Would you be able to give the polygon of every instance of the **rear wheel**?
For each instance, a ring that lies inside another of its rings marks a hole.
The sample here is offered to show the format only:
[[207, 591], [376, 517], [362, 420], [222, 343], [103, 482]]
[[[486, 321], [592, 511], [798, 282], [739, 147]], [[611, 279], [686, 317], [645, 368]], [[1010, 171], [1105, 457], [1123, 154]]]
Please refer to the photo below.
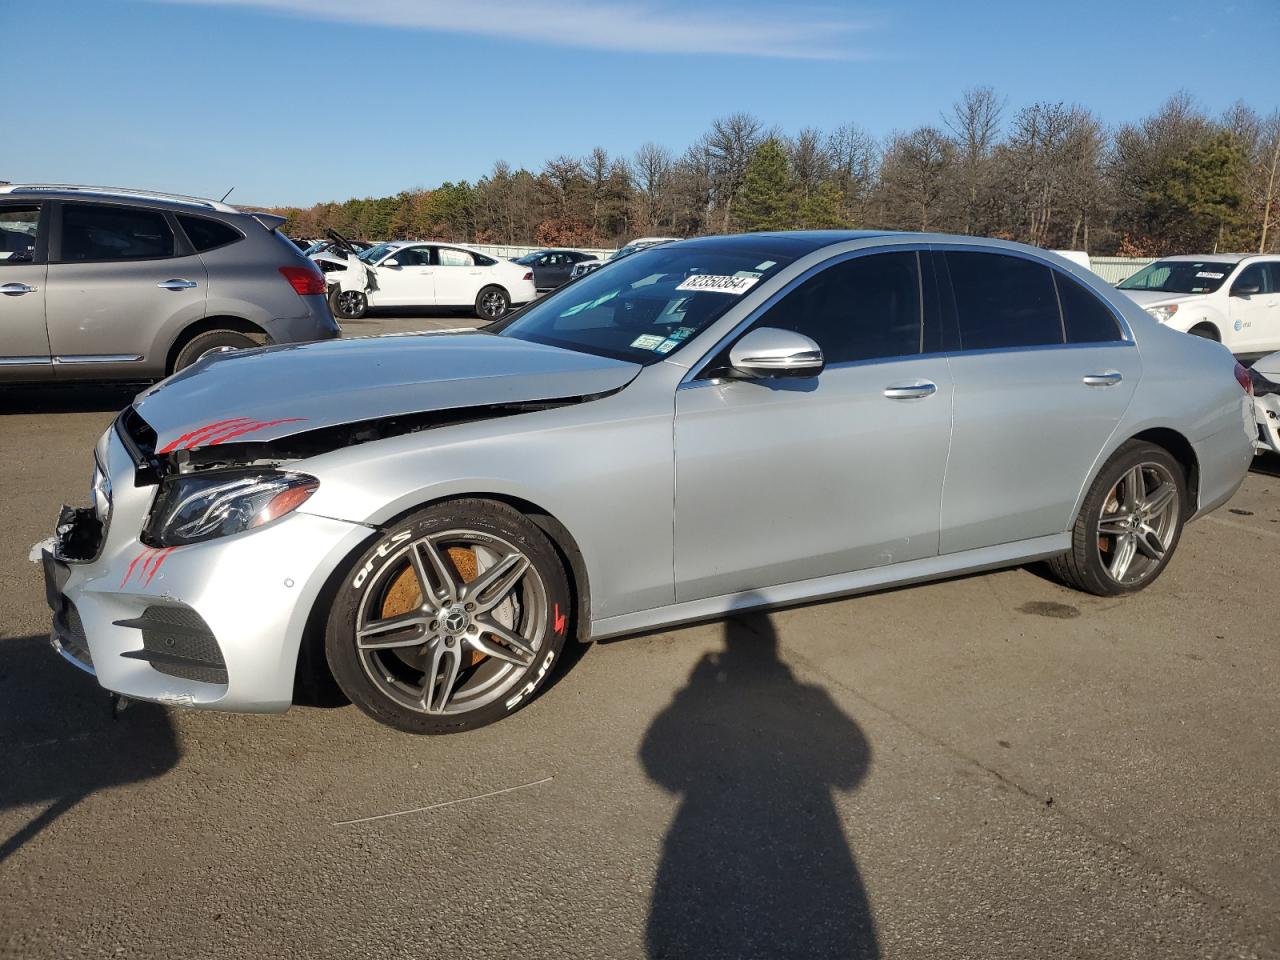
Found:
[[205, 356], [221, 352], [256, 347], [257, 343], [247, 335], [233, 330], [218, 329], [199, 334], [184, 344], [175, 357], [171, 373], [184, 369]]
[[368, 301], [367, 296], [364, 292], [356, 290], [343, 290], [336, 287], [330, 294], [329, 299], [330, 307], [335, 316], [340, 319], [353, 320], [362, 318], [368, 310]]
[[476, 315], [480, 318], [491, 322], [500, 319], [510, 310], [510, 299], [506, 291], [499, 287], [491, 286], [482, 290], [476, 300], [475, 309]]
[[1131, 441], [1122, 446], [1100, 472], [1089, 491], [1073, 529], [1071, 551], [1050, 561], [1051, 570], [1064, 584], [1096, 595], [1111, 596], [1135, 592], [1153, 583], [1167, 565], [1180, 540], [1188, 498], [1183, 466], [1164, 448], [1142, 441]]
[[458, 500], [430, 506], [402, 520], [356, 560], [333, 602], [326, 634], [326, 656], [335, 679], [352, 702], [372, 718], [409, 733], [434, 734], [466, 730], [494, 722], [528, 702], [549, 673], [562, 648], [569, 627], [570, 595], [565, 572], [547, 537], [518, 511], [490, 500]]

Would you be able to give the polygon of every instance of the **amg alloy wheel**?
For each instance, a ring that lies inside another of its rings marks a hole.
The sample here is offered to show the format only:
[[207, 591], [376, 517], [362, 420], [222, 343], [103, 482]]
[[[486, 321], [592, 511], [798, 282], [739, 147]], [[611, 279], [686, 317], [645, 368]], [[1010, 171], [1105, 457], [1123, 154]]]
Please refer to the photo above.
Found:
[[1183, 468], [1165, 448], [1133, 440], [1121, 447], [1094, 480], [1074, 526], [1071, 552], [1051, 561], [1051, 569], [1065, 584], [1099, 595], [1116, 595], [1140, 590], [1156, 579], [1170, 560], [1180, 538], [1189, 500]]
[[437, 733], [472, 728], [498, 719], [525, 703], [547, 675], [564, 642], [569, 612], [569, 593], [563, 569], [545, 536], [521, 514], [500, 504], [473, 500], [435, 505], [401, 522], [355, 563], [331, 613], [326, 648], [333, 674], [351, 700], [377, 720], [414, 733]]

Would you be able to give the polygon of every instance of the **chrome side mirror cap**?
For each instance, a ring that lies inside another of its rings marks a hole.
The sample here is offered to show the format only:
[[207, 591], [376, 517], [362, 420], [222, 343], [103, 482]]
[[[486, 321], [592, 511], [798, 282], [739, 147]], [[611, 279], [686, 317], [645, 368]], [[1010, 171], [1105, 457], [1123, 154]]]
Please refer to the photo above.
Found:
[[742, 377], [756, 379], [779, 377], [816, 377], [824, 370], [825, 362], [821, 349], [815, 341], [802, 334], [777, 328], [761, 327], [750, 332], [739, 340], [730, 350], [729, 361], [731, 368]]

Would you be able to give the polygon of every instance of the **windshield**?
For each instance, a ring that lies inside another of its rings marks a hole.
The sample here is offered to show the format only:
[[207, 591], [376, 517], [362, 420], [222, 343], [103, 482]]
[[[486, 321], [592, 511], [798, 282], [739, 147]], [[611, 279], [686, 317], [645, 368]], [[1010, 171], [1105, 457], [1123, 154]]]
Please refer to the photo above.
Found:
[[607, 258], [610, 261], [620, 259], [644, 249], [648, 245], [627, 245], [616, 251]]
[[737, 303], [751, 288], [790, 263], [794, 259], [781, 253], [738, 246], [700, 244], [692, 246], [656, 247], [627, 257], [625, 262], [588, 274], [531, 306], [496, 332], [502, 335], [643, 364], [651, 364], [679, 350], [686, 343]]
[[1205, 261], [1180, 261], [1162, 260], [1149, 265], [1117, 285], [1120, 290], [1141, 290], [1188, 294], [1212, 293], [1220, 287], [1235, 267], [1233, 263]]
[[387, 243], [383, 243], [369, 247], [358, 254], [358, 258], [365, 263], [372, 263], [391, 252], [392, 248], [391, 244]]
[[533, 252], [512, 261], [519, 265], [532, 265], [541, 255], [539, 252]]

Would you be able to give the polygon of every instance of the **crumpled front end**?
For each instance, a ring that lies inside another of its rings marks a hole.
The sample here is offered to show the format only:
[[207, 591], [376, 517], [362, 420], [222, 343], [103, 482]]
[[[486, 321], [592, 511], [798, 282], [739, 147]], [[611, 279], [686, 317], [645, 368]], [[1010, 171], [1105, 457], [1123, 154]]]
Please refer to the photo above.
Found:
[[129, 697], [169, 704], [251, 712], [283, 711], [291, 702], [298, 651], [313, 603], [335, 567], [373, 532], [366, 526], [296, 511], [254, 530], [173, 548], [148, 546], [139, 539], [159, 487], [142, 472], [114, 426], [98, 445], [98, 463], [110, 486], [109, 509], [64, 509], [56, 537], [42, 550], [48, 600], [53, 613], [52, 644], [68, 659], [96, 675], [103, 688]]

